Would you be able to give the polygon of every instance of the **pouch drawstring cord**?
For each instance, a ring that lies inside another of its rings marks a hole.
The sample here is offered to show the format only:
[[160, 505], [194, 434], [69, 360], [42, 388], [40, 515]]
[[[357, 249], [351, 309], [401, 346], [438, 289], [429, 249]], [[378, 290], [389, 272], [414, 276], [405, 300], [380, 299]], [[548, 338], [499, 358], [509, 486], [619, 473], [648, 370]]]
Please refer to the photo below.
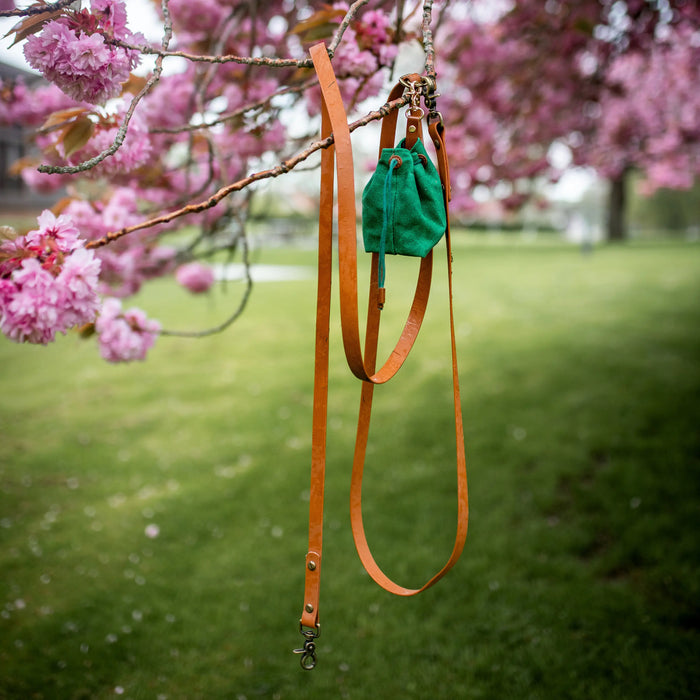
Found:
[[378, 287], [382, 290], [385, 286], [386, 269], [385, 262], [386, 240], [387, 232], [390, 222], [393, 218], [393, 198], [391, 195], [391, 187], [393, 171], [402, 163], [398, 157], [392, 157], [389, 162], [388, 171], [385, 180], [383, 194], [383, 217], [382, 230], [380, 239], [378, 269]]

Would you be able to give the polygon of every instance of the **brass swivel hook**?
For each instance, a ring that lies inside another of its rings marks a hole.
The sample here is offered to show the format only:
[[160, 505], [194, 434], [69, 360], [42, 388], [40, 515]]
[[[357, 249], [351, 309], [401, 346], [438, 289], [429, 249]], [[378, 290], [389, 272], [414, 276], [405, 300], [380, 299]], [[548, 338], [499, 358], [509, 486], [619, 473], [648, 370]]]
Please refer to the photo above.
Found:
[[302, 648], [294, 649], [292, 653], [301, 654], [300, 665], [305, 670], [311, 670], [315, 667], [317, 662], [316, 651], [316, 644], [315, 640], [320, 636], [320, 625], [316, 625], [316, 629], [305, 629], [300, 621], [300, 632], [305, 639], [304, 644]]

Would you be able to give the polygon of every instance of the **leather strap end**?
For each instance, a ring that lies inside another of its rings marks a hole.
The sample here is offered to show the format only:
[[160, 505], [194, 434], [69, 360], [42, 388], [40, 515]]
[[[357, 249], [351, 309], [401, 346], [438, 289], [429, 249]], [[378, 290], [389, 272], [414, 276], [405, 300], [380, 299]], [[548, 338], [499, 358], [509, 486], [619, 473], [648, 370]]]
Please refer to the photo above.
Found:
[[320, 581], [321, 557], [319, 553], [313, 551], [309, 551], [306, 556], [306, 569], [305, 592], [304, 606], [301, 618], [301, 623], [303, 627], [315, 628], [318, 624], [318, 610], [320, 594]]

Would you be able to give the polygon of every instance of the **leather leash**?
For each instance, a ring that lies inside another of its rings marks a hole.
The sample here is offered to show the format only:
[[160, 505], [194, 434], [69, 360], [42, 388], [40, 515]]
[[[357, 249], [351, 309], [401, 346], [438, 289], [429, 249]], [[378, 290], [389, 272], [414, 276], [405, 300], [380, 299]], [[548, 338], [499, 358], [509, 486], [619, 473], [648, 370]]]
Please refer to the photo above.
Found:
[[[309, 522], [309, 543], [306, 558], [305, 594], [300, 629], [305, 639], [304, 647], [295, 651], [301, 654], [301, 666], [308, 670], [316, 665], [316, 638], [320, 635], [319, 602], [322, 555], [324, 485], [326, 454], [329, 338], [332, 268], [332, 250], [334, 178], [338, 185], [338, 241], [341, 325], [344, 349], [350, 370], [363, 381], [351, 483], [350, 507], [353, 538], [362, 563], [375, 582], [394, 595], [411, 596], [423, 591], [441, 579], [457, 561], [465, 544], [468, 521], [468, 497], [463, 426], [458, 375], [453, 306], [452, 261], [449, 218], [446, 233], [447, 264], [458, 489], [457, 531], [452, 551], [445, 565], [420, 588], [412, 589], [401, 586], [385, 575], [372, 556], [364, 531], [361, 506], [362, 482], [374, 387], [391, 379], [401, 367], [417, 338], [425, 313], [431, 285], [433, 252], [421, 259], [416, 289], [407, 320], [397, 343], [386, 362], [376, 371], [380, 316], [384, 301], [378, 282], [378, 253], [372, 253], [370, 285], [364, 353], [361, 348], [358, 313], [356, 216], [353, 159], [349, 128], [342, 99], [325, 45], [321, 43], [312, 47], [310, 51], [322, 92], [322, 139], [333, 133], [335, 143], [321, 153], [321, 177], [315, 363]], [[444, 139], [444, 126], [439, 113], [431, 111], [428, 117], [428, 131], [434, 146], [447, 209], [450, 196], [449, 168]], [[393, 148], [398, 114], [395, 110], [383, 118], [379, 149]], [[420, 137], [422, 111], [414, 106], [408, 112], [407, 147]], [[407, 84], [403, 79], [391, 91], [388, 101], [401, 97]], [[407, 76], [409, 83], [423, 81], [420, 75]]]

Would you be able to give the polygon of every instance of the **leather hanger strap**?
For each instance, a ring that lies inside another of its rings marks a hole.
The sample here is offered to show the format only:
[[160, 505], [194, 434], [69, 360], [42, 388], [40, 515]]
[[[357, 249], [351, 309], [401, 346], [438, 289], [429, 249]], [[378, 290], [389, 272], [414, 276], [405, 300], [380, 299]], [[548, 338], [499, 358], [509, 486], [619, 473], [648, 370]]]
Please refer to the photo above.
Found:
[[[412, 306], [400, 337], [389, 357], [379, 371], [369, 371], [365, 364], [361, 347], [358, 311], [357, 260], [357, 221], [355, 201], [354, 173], [351, 140], [343, 101], [325, 45], [321, 43], [312, 47], [310, 52], [318, 76], [327, 117], [322, 124], [322, 139], [333, 133], [336, 157], [338, 214], [338, 247], [341, 325], [346, 359], [353, 374], [364, 381], [380, 384], [392, 378], [406, 359], [417, 337], [424, 317], [429, 295], [432, 272], [432, 252], [422, 259]], [[383, 120], [380, 147], [392, 148], [397, 119], [397, 112], [392, 112]], [[332, 169], [321, 174], [321, 188], [327, 187], [333, 176]], [[390, 100], [401, 96], [405, 87], [398, 83], [389, 95]], [[370, 289], [370, 304], [378, 305], [378, 289], [376, 284]], [[320, 218], [332, 217], [332, 210], [321, 207]], [[372, 267], [378, 266], [378, 256], [373, 254]]]
[[[322, 137], [334, 134], [334, 145], [322, 151], [315, 368], [309, 531], [304, 606], [300, 623], [309, 646], [319, 630], [318, 611], [322, 547], [322, 533], [327, 423], [328, 347], [332, 266], [332, 229], [334, 170], [336, 164], [338, 187], [338, 233], [341, 321], [345, 354], [353, 374], [363, 380], [362, 395], [351, 490], [351, 516], [354, 537], [360, 558], [374, 580], [388, 590], [399, 595], [413, 595], [438, 581], [456, 561], [464, 545], [468, 516], [466, 467], [458, 377], [452, 301], [451, 249], [448, 223], [447, 246], [458, 474], [458, 530], [453, 551], [446, 565], [420, 589], [408, 589], [397, 585], [383, 574], [372, 557], [364, 533], [361, 511], [361, 487], [374, 385], [386, 382], [398, 371], [413, 346], [425, 314], [432, 274], [432, 251], [422, 260], [412, 306], [401, 336], [390, 356], [379, 371], [375, 371], [380, 318], [379, 293], [377, 281], [378, 255], [373, 253], [364, 355], [360, 347], [357, 289], [357, 249], [354, 175], [350, 137], [345, 111], [325, 45], [320, 43], [310, 50], [319, 79], [323, 98], [322, 117]], [[449, 196], [449, 173], [441, 124], [429, 124], [429, 132], [438, 153], [438, 170], [443, 181], [447, 200]], [[393, 147], [398, 113], [392, 112], [383, 119], [380, 149]], [[389, 95], [390, 100], [401, 96], [404, 86], [398, 83]], [[304, 632], [305, 626], [315, 632]]]

